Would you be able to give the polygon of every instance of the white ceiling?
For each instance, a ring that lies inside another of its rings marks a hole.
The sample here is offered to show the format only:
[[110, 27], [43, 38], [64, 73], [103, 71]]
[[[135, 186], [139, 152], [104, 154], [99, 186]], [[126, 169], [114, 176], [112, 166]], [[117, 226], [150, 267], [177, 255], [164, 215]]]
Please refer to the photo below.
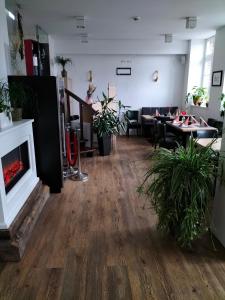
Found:
[[[180, 40], [184, 40], [209, 37], [214, 34], [215, 30], [219, 27], [225, 25], [225, 0], [127, 0], [30, 0], [19, 0], [22, 6], [24, 18], [24, 24], [27, 28], [31, 28], [30, 25], [39, 24], [44, 30], [50, 34], [60, 36], [67, 38], [78, 38], [75, 26], [74, 16], [83, 15], [87, 17], [87, 32], [90, 39], [105, 39], [109, 40], [130, 39], [142, 39], [146, 40], [159, 39], [163, 39], [162, 33], [174, 33], [174, 39]], [[198, 16], [198, 22], [197, 28], [193, 30], [187, 30], [185, 27], [185, 16]], [[137, 22], [132, 21], [132, 16], [140, 16], [141, 20]], [[9, 2], [14, 0], [8, 0]]]

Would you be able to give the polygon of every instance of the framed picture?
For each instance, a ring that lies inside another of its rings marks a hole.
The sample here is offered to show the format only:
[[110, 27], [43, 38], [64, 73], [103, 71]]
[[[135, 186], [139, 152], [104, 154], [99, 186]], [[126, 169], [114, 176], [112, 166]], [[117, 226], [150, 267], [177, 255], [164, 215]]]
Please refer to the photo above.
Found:
[[130, 76], [131, 74], [131, 68], [127, 67], [128, 68], [118, 68], [120, 67], [116, 68], [116, 75], [126, 75]]
[[221, 86], [222, 84], [223, 75], [223, 71], [214, 71], [212, 74], [212, 86]]

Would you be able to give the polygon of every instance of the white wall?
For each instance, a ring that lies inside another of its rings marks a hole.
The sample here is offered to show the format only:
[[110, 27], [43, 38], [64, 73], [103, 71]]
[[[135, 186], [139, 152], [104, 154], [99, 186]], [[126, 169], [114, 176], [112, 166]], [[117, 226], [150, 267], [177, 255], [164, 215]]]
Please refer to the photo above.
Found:
[[[225, 71], [225, 26], [216, 31], [215, 47], [212, 71], [216, 71], [223, 70], [224, 73]], [[211, 87], [210, 90], [210, 98], [209, 109], [208, 113], [209, 117], [213, 117], [214, 118], [223, 120], [220, 116], [220, 101], [219, 99], [222, 93], [223, 89], [223, 84], [219, 87]]]
[[[216, 194], [214, 201], [213, 220], [212, 229], [216, 236], [221, 242], [225, 247], [225, 184], [221, 184], [220, 178], [217, 183], [217, 187]], [[213, 66], [213, 71], [221, 70], [225, 71], [225, 27], [223, 27], [217, 30], [215, 43], [215, 48]], [[211, 87], [210, 97], [211, 97], [209, 109], [209, 115], [215, 117], [219, 118], [219, 112], [220, 102], [218, 99], [222, 92], [223, 86], [219, 87]], [[222, 143], [222, 147], [221, 152], [224, 158], [225, 146], [225, 122], [224, 124], [224, 131]], [[222, 162], [225, 171], [225, 160], [223, 157]]]
[[[117, 98], [121, 100], [123, 104], [132, 106], [132, 109], [139, 109], [144, 106], [180, 106], [183, 99], [184, 75], [185, 65], [181, 63], [181, 55], [172, 55], [158, 56], [154, 55], [144, 56], [140, 55], [136, 56], [106, 55], [74, 55], [68, 57], [72, 58], [72, 65], [67, 67], [68, 71], [68, 75], [72, 80], [73, 91], [84, 100], [88, 86], [87, 75], [89, 70], [93, 70], [93, 82], [97, 87], [93, 98], [97, 100], [97, 96], [101, 98], [103, 91], [107, 93], [107, 89], [108, 83], [116, 86], [117, 94]], [[116, 67], [131, 67], [132, 71], [132, 76], [116, 76]], [[155, 70], [159, 70], [159, 81], [154, 83], [151, 76]], [[78, 110], [73, 111], [74, 113]]]
[[0, 0], [0, 80], [4, 79], [4, 81], [7, 77], [8, 71], [8, 64], [9, 60], [8, 53], [9, 42], [8, 41], [8, 37], [7, 22], [5, 8], [5, 0]]
[[93, 54], [106, 55], [104, 54], [113, 55], [135, 55], [139, 54], [144, 55], [154, 55], [165, 54], [163, 55], [172, 54], [188, 54], [188, 41], [174, 40], [173, 43], [164, 43], [163, 36], [161, 39], [149, 40], [91, 40], [87, 43], [82, 43], [78, 40], [74, 39], [64, 39], [59, 37], [55, 37], [55, 47], [58, 53], [64, 53], [65, 55], [84, 54]]

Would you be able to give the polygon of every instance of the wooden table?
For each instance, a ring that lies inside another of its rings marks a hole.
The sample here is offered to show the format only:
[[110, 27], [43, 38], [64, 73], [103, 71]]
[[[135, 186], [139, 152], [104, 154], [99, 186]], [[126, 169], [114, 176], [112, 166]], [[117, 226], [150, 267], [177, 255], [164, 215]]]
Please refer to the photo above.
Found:
[[196, 132], [201, 130], [205, 130], [205, 131], [209, 130], [213, 130], [217, 132], [218, 132], [218, 129], [214, 127], [208, 126], [202, 126], [190, 125], [186, 127], [184, 126], [180, 126], [177, 124], [173, 124], [172, 122], [168, 121], [166, 123], [169, 129], [169, 131], [173, 132], [173, 133], [182, 137], [182, 143], [184, 147], [185, 147], [189, 138], [191, 134], [191, 133]]
[[[214, 139], [210, 138], [202, 138], [197, 140], [197, 144], [203, 147], [205, 147], [211, 144]], [[213, 143], [211, 147], [214, 151], [219, 152], [221, 149], [222, 138], [217, 138], [214, 143]]]

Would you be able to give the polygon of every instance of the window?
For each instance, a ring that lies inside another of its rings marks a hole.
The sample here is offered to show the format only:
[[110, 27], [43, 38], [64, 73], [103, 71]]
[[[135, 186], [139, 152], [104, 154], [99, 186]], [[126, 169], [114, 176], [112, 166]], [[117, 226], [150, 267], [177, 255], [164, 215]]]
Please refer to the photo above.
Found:
[[211, 83], [211, 79], [212, 69], [213, 59], [214, 49], [215, 37], [213, 36], [205, 41], [205, 48], [203, 62], [202, 81], [202, 87], [206, 88], [208, 91], [208, 95], [209, 95]]

